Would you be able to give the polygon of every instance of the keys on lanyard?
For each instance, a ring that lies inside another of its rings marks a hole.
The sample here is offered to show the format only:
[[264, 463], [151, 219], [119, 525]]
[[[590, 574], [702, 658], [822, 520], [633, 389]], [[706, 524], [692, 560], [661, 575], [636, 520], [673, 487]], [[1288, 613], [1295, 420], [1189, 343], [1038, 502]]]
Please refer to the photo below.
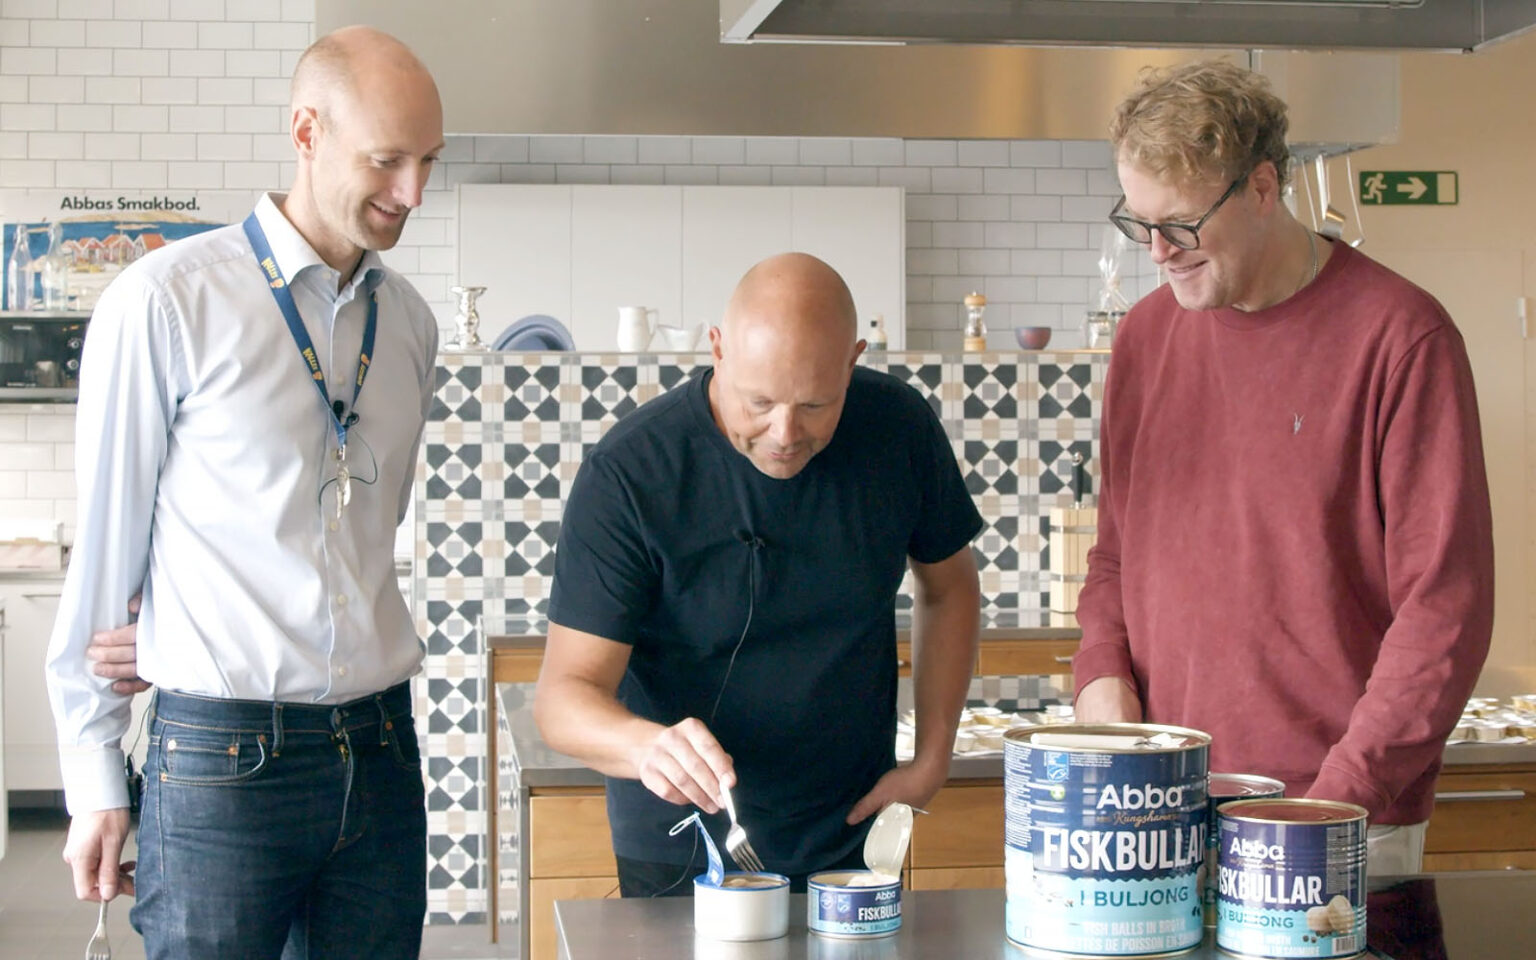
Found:
[[338, 521], [342, 519], [346, 508], [350, 504], [351, 490], [351, 474], [346, 465], [346, 445], [342, 442], [333, 453], [336, 464], [335, 480], [336, 484], [336, 517]]
[[338, 445], [333, 454], [335, 473], [336, 520], [341, 521], [351, 498], [351, 473], [346, 464], [347, 430], [357, 421], [356, 404], [371, 364], [377, 325], [378, 302], [376, 292], [369, 292], [366, 318], [350, 412], [346, 409], [341, 399], [331, 400], [314, 346], [304, 326], [293, 297], [254, 211], [244, 220], [243, 229], [251, 244], [253, 253], [281, 312], [336, 432]]

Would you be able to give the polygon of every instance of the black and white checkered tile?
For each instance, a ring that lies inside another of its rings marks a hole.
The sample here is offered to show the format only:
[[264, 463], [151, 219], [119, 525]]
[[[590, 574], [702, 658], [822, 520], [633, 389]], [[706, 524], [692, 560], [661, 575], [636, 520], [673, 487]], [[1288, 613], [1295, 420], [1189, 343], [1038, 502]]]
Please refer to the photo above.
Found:
[[[416, 515], [418, 552], [413, 583], [418, 628], [427, 646], [419, 724], [427, 757], [429, 845], [429, 921], [436, 923], [481, 922], [487, 908], [482, 863], [485, 810], [484, 732], [479, 723], [484, 659], [477, 627], [481, 618], [536, 616], [545, 612], [561, 509], [583, 456], [613, 424], [640, 405], [694, 375], [709, 357], [489, 353], [443, 355], [423, 449]], [[861, 362], [886, 370], [923, 393], [949, 433], [967, 485], [986, 522], [976, 544], [986, 610], [1041, 609], [1046, 543], [1044, 520], [1050, 508], [1073, 502], [1071, 451], [1082, 451], [1091, 492], [1097, 477], [1097, 424], [1108, 357], [1070, 353], [954, 355], [902, 352], [867, 356]], [[1061, 695], [1046, 678], [980, 678], [972, 685], [971, 702], [1035, 709]], [[515, 838], [503, 831], [503, 890], [514, 891]], [[502, 762], [490, 774], [506, 812], [512, 770]], [[897, 606], [911, 608], [910, 574]], [[511, 919], [516, 897], [503, 898], [503, 919]]]

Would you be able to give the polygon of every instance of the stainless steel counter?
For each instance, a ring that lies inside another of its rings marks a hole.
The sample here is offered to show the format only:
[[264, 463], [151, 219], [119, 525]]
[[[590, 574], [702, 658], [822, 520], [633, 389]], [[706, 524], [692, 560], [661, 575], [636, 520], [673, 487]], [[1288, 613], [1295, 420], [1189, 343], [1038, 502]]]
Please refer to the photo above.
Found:
[[[1000, 640], [1076, 640], [1081, 638], [1081, 629], [1075, 626], [1064, 626], [1052, 623], [1053, 615], [1047, 611], [985, 608], [979, 626], [983, 639]], [[549, 621], [540, 617], [519, 617], [486, 617], [479, 622], [479, 630], [486, 638], [489, 649], [529, 647], [542, 648]], [[911, 610], [898, 610], [896, 614], [897, 639], [902, 642], [910, 638]]]
[[[1029, 955], [1006, 940], [1003, 890], [959, 890], [955, 891], [908, 891], [903, 894], [903, 923], [896, 936], [864, 941], [828, 940], [807, 932], [805, 895], [790, 896], [790, 931], [778, 940], [737, 944], [694, 939], [691, 898], [556, 901], [555, 908], [559, 955], [564, 960], [906, 960], [1021, 960]], [[1393, 960], [1488, 960], [1536, 956], [1536, 872], [1513, 872], [1387, 879], [1373, 885], [1367, 904], [1371, 956]], [[1203, 945], [1181, 956], [1196, 960], [1225, 958], [1209, 933]]]
[[[532, 711], [524, 705], [532, 702], [532, 684], [500, 684], [497, 688], [500, 714], [510, 731], [513, 762], [523, 787], [574, 786], [601, 786], [604, 778], [574, 759], [554, 751], [544, 743], [533, 721]], [[1459, 743], [1448, 745], [1443, 752], [1446, 766], [1511, 763], [1536, 763], [1536, 743], [1512, 744]], [[950, 779], [1000, 779], [1002, 775], [1002, 757], [994, 755], [977, 757], [955, 756], [950, 761]], [[900, 680], [899, 699], [910, 704], [910, 680]]]

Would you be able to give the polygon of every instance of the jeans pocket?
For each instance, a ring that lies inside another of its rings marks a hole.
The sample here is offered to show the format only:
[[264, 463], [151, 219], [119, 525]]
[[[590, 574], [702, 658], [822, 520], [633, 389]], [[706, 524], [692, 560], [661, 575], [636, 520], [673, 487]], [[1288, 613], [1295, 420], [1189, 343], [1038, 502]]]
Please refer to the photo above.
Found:
[[168, 725], [162, 731], [160, 742], [160, 776], [164, 782], [188, 785], [226, 785], [246, 782], [259, 777], [269, 763], [266, 735], [248, 731], [218, 731]]
[[408, 716], [393, 719], [387, 729], [391, 751], [391, 755], [395, 763], [403, 769], [420, 771], [422, 764], [418, 739], [412, 718]]

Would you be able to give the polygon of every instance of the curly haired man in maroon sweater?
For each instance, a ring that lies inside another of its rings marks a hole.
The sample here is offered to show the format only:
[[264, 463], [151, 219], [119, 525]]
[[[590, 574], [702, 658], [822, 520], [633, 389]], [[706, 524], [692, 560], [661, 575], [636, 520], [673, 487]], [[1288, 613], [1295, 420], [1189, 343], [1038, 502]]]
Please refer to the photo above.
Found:
[[1372, 873], [1417, 873], [1444, 742], [1474, 685], [1491, 641], [1493, 562], [1490, 508], [1472, 375], [1460, 333], [1435, 298], [1354, 249], [1313, 233], [1282, 202], [1288, 171], [1286, 108], [1257, 73], [1211, 60], [1149, 75], [1118, 110], [1111, 131], [1123, 196], [1109, 219], [1133, 240], [1147, 245], [1169, 282], [1136, 305], [1117, 334], [1104, 408], [1099, 536], [1077, 613], [1085, 636], [1074, 664], [1080, 720], [1174, 722], [1212, 733], [1212, 769], [1263, 774], [1285, 781], [1288, 795], [1356, 802], [1370, 812]]

